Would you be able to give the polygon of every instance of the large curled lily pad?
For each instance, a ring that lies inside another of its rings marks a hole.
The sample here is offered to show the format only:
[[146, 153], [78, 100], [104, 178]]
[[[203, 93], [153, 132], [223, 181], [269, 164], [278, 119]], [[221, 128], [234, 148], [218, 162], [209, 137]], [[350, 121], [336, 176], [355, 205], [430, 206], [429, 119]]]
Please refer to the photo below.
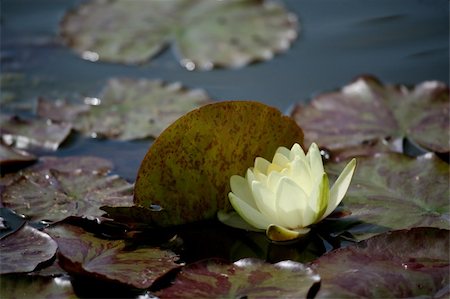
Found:
[[177, 276], [173, 285], [157, 293], [160, 298], [306, 298], [308, 293], [312, 286], [319, 282], [320, 278], [310, 269], [299, 263], [291, 261], [283, 261], [275, 264], [271, 264], [255, 259], [242, 259], [232, 264], [228, 264], [217, 260], [210, 260], [198, 262], [184, 267]]
[[305, 106], [297, 105], [291, 115], [303, 129], [305, 133], [305, 144], [307, 145], [313, 142], [336, 153], [338, 160], [340, 155], [347, 156], [344, 151], [349, 150], [361, 154], [374, 152], [373, 148], [375, 144], [377, 151], [402, 151], [402, 141], [405, 137], [422, 147], [438, 153], [447, 153], [450, 149], [448, 134], [450, 127], [449, 115], [450, 111], [449, 100], [449, 89], [444, 83], [433, 81], [424, 82], [412, 88], [402, 86], [384, 85], [372, 77], [361, 77], [348, 85], [343, 87], [340, 91], [323, 94], [313, 99], [309, 105]]
[[[401, 154], [392, 153], [390, 154], [380, 154], [373, 157], [359, 158], [357, 168], [346, 196], [343, 201], [344, 208], [352, 213], [347, 218], [360, 220], [365, 224], [370, 224], [365, 229], [349, 230], [359, 238], [366, 238], [368, 233], [378, 233], [382, 231], [393, 229], [402, 229], [421, 226], [426, 227], [450, 228], [450, 210], [448, 202], [450, 197], [449, 184], [449, 165], [430, 153], [416, 158], [412, 158]], [[328, 173], [338, 175], [346, 163], [327, 164], [326, 168]]]
[[0, 287], [2, 298], [9, 298], [13, 299], [28, 298], [51, 299], [74, 299], [79, 298], [75, 293], [69, 278], [59, 277], [48, 277], [16, 275], [2, 275], [0, 282]]
[[75, 128], [90, 136], [124, 140], [130, 140], [157, 136], [174, 121], [186, 113], [211, 101], [203, 90], [197, 89], [190, 90], [183, 87], [178, 83], [166, 84], [157, 80], [115, 78], [110, 79], [98, 98], [86, 98], [85, 102], [90, 104], [76, 105], [57, 101], [52, 103], [40, 99], [38, 105], [38, 112], [40, 116], [59, 121], [63, 120], [72, 123]]
[[47, 234], [40, 231], [25, 224], [22, 228], [0, 240], [0, 274], [13, 273], [28, 272], [32, 271], [40, 264], [49, 260], [54, 257], [57, 249], [57, 244]]
[[150, 148], [141, 164], [136, 180], [134, 202], [138, 205], [149, 208], [153, 205], [159, 205], [164, 209], [155, 220], [159, 225], [176, 225], [214, 217], [219, 209], [231, 209], [228, 199], [230, 177], [235, 174], [244, 175], [247, 168], [252, 166], [257, 155], [270, 160], [279, 146], [291, 147], [295, 142], [302, 144], [303, 132], [290, 117], [283, 116], [278, 110], [256, 102], [230, 101], [206, 105], [183, 116], [163, 132]]
[[[3, 206], [10, 208], [18, 213], [23, 214], [35, 221], [39, 220], [58, 221], [70, 216], [87, 216], [96, 217], [104, 214], [99, 207], [106, 206], [132, 206], [132, 196], [133, 186], [116, 175], [107, 176], [101, 171], [108, 167], [106, 161], [89, 157], [81, 157], [77, 159], [81, 165], [75, 165], [75, 158], [64, 158], [60, 160], [56, 158], [48, 158], [42, 163], [13, 175], [11, 179], [5, 184], [1, 199]], [[93, 162], [97, 161], [98, 164], [86, 165], [89, 161]], [[62, 161], [67, 161], [65, 170]]]
[[62, 267], [70, 273], [74, 274], [89, 275], [101, 279], [125, 284], [133, 286], [137, 288], [148, 288], [158, 279], [168, 272], [182, 266], [174, 262], [179, 258], [175, 254], [170, 251], [164, 250], [157, 248], [143, 248], [131, 249], [127, 248], [124, 240], [110, 240], [100, 239], [79, 227], [67, 224], [61, 224], [45, 229], [58, 243], [59, 251], [59, 260]]
[[449, 277], [449, 239], [450, 231], [442, 229], [428, 228], [414, 228], [410, 230], [403, 230], [386, 233], [361, 242], [355, 245], [335, 250], [321, 257], [312, 263], [312, 268], [316, 270], [322, 279], [320, 290], [316, 298], [448, 298], [450, 291], [448, 287], [450, 282]]
[[66, 44], [77, 52], [85, 59], [93, 61], [97, 60], [133, 64], [147, 62], [170, 43], [174, 43], [181, 64], [190, 70], [197, 69], [207, 70], [216, 66], [227, 67], [240, 67], [251, 62], [270, 59], [276, 53], [286, 51], [297, 35], [297, 21], [295, 16], [284, 9], [279, 3], [272, 1], [241, 0], [221, 1], [200, 0], [196, 1], [185, 0], [155, 1], [138, 0], [130, 1], [112, 1], [97, 0], [87, 2], [66, 14], [61, 24], [61, 35]]

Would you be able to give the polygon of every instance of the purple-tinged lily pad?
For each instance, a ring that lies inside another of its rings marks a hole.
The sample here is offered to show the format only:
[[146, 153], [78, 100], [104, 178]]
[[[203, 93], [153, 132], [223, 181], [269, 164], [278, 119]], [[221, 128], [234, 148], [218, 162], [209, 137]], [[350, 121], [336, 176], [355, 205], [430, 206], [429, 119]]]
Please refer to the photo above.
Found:
[[291, 118], [283, 115], [276, 109], [257, 102], [243, 101], [229, 101], [206, 105], [187, 114], [179, 119], [163, 132], [152, 145], [141, 164], [135, 184], [134, 204], [149, 208], [155, 205], [162, 207], [162, 211], [156, 214], [154, 221], [165, 226], [187, 223], [214, 217], [220, 209], [232, 209], [228, 199], [230, 177], [235, 174], [244, 175], [247, 168], [252, 166], [257, 155], [270, 160], [279, 146], [291, 147], [295, 143], [303, 144], [303, 132]]
[[54, 123], [40, 119], [32, 120], [27, 120], [15, 117], [0, 116], [0, 134], [4, 143], [18, 148], [39, 147], [47, 149], [56, 150], [60, 145], [69, 135], [72, 129], [71, 124], [61, 123]]
[[25, 165], [34, 162], [37, 158], [34, 156], [22, 150], [15, 149], [0, 143], [0, 168], [3, 167], [9, 167]]
[[321, 257], [312, 263], [312, 268], [318, 272], [322, 280], [320, 290], [316, 298], [431, 298], [448, 298], [449, 292], [449, 240], [450, 231], [442, 229], [428, 228], [413, 228], [413, 229], [390, 232], [370, 238], [355, 245], [335, 250]]
[[[205, 104], [210, 102], [209, 98], [203, 90], [196, 89], [190, 90], [183, 87], [178, 83], [166, 84], [158, 80], [134, 79], [115, 79], [109, 80], [106, 86], [98, 98], [85, 98], [90, 105], [83, 104], [79, 106], [67, 103], [40, 101], [38, 109], [39, 115], [54, 120], [63, 120], [72, 123], [75, 128], [90, 136], [122, 140], [132, 140], [158, 136], [167, 126], [186, 113]], [[63, 115], [58, 111], [63, 109]]]
[[0, 287], [2, 298], [12, 298], [16, 299], [25, 298], [54, 299], [56, 298], [61, 299], [74, 299], [79, 298], [74, 292], [72, 285], [69, 278], [59, 277], [52, 278], [52, 277], [27, 276], [23, 275], [2, 275], [0, 282]]
[[[343, 201], [344, 208], [352, 213], [347, 219], [355, 219], [363, 222], [367, 226], [363, 228], [356, 227], [351, 231], [358, 239], [367, 238], [372, 233], [377, 233], [388, 230], [403, 229], [420, 226], [425, 227], [450, 228], [450, 215], [448, 201], [450, 197], [449, 184], [449, 165], [430, 153], [414, 158], [395, 153], [389, 154], [380, 154], [373, 157], [359, 158], [357, 168], [346, 196]], [[346, 163], [334, 164], [330, 163], [326, 165], [327, 173], [338, 175]]]
[[27, 172], [22, 175], [13, 182], [5, 187], [2, 196], [2, 203], [4, 206], [12, 209], [18, 213], [26, 215], [32, 220], [60, 221], [70, 216], [98, 217], [105, 213], [99, 209], [102, 206], [128, 206], [132, 205], [132, 199], [133, 185], [127, 182], [116, 175], [108, 176], [86, 172], [63, 172], [53, 169], [47, 171]]
[[306, 298], [309, 291], [321, 279], [311, 269], [306, 267], [302, 264], [291, 261], [284, 261], [274, 264], [269, 264], [257, 259], [243, 259], [231, 264], [218, 260], [210, 260], [198, 262], [187, 266], [183, 268], [174, 281], [173, 285], [157, 293], [160, 298]]
[[345, 151], [357, 152], [362, 155], [374, 152], [373, 145], [379, 151], [387, 151], [402, 152], [402, 139], [407, 138], [412, 142], [426, 149], [440, 153], [447, 153], [450, 149], [448, 134], [450, 127], [449, 115], [450, 107], [448, 86], [443, 83], [435, 81], [427, 81], [410, 88], [400, 85], [384, 85], [372, 77], [361, 77], [348, 85], [343, 87], [340, 91], [323, 94], [317, 97], [307, 106], [297, 106], [292, 113], [292, 116], [305, 132], [305, 145], [315, 142], [320, 146], [324, 147], [335, 153], [335, 159], [339, 160], [349, 156]]
[[214, 67], [241, 67], [251, 62], [271, 59], [275, 53], [286, 51], [297, 35], [297, 20], [294, 15], [286, 11], [284, 7], [275, 1], [256, 1], [252, 0], [214, 1], [207, 0], [195, 1], [185, 0], [155, 1], [135, 0], [131, 2], [94, 0], [86, 2], [66, 14], [61, 24], [61, 35], [65, 43], [76, 51], [85, 59], [92, 61], [99, 61], [119, 62], [129, 64], [143, 63], [149, 60], [172, 42], [180, 59], [180, 63], [189, 70], [199, 69], [208, 70]]
[[28, 272], [32, 271], [40, 264], [49, 260], [54, 257], [57, 249], [57, 244], [47, 234], [40, 231], [27, 225], [26, 225], [17, 231], [0, 240], [0, 274]]
[[54, 239], [58, 243], [60, 264], [68, 272], [74, 274], [89, 275], [99, 279], [122, 283], [133, 286], [137, 288], [149, 288], [155, 281], [174, 269], [181, 267], [180, 264], [175, 263], [178, 258], [175, 254], [170, 251], [164, 250], [157, 248], [146, 248], [128, 249], [124, 240], [106, 240], [97, 238], [91, 233], [85, 231], [81, 228], [67, 224], [61, 224], [45, 229]]

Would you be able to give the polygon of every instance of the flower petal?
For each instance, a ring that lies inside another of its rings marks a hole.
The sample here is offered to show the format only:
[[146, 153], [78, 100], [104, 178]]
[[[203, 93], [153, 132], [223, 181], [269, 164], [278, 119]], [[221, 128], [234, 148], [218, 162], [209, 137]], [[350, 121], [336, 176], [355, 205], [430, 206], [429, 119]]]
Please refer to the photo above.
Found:
[[314, 143], [313, 142], [309, 148], [307, 155], [307, 159], [309, 160], [309, 163], [311, 171], [311, 175], [313, 184], [318, 184], [321, 179], [322, 179], [322, 175], [324, 171], [322, 159], [318, 146]]
[[242, 218], [237, 212], [233, 211], [229, 213], [225, 213], [227, 212], [220, 210], [217, 214], [218, 220], [224, 224], [229, 226], [232, 227], [246, 230], [251, 231], [260, 231], [263, 229], [259, 229], [251, 225]]
[[290, 155], [290, 150], [287, 148], [282, 146], [280, 147], [276, 150], [276, 154], [277, 153], [284, 155], [287, 158], [289, 159]]
[[304, 161], [306, 160], [306, 157], [304, 152], [301, 146], [297, 143], [295, 143], [292, 147], [290, 152], [289, 155], [289, 159], [292, 161], [297, 157]]
[[239, 198], [230, 192], [229, 195], [229, 200], [233, 207], [244, 220], [254, 227], [260, 229], [266, 229], [271, 223], [257, 210], [253, 208], [244, 201]]
[[356, 159], [352, 159], [345, 167], [335, 182], [330, 190], [330, 195], [329, 199], [328, 206], [324, 214], [321, 218], [322, 219], [326, 217], [333, 212], [342, 200], [346, 193], [351, 181], [354, 171], [356, 167]]
[[260, 183], [262, 182], [254, 181], [252, 183], [252, 191], [255, 201], [256, 205], [258, 209], [265, 218], [271, 223], [278, 223], [278, 216], [276, 213], [275, 199], [275, 195], [272, 191], [268, 189], [267, 185]]
[[306, 164], [305, 160], [297, 159], [291, 162], [290, 166], [291, 173], [291, 177], [303, 190], [307, 195], [311, 194], [313, 187], [313, 183], [311, 179], [311, 175], [309, 166]]
[[323, 173], [321, 183], [315, 187], [310, 197], [309, 205], [316, 215], [315, 220], [314, 218], [313, 223], [320, 221], [326, 210], [328, 205], [329, 199], [329, 182], [327, 174]]
[[286, 227], [291, 228], [301, 227], [303, 221], [307, 221], [314, 218], [315, 214], [309, 215], [313, 212], [308, 205], [308, 196], [297, 184], [287, 177], [283, 177], [280, 181], [276, 195], [276, 205], [278, 217], [281, 224]]
[[230, 184], [231, 190], [235, 195], [255, 209], [257, 209], [253, 196], [246, 179], [242, 177], [237, 175], [233, 175], [230, 179]]
[[267, 174], [267, 170], [270, 164], [270, 162], [265, 159], [261, 157], [257, 157], [255, 160], [254, 167], [255, 170], [257, 170], [262, 173]]
[[273, 241], [288, 241], [296, 239], [308, 233], [311, 230], [308, 228], [304, 228], [296, 230], [293, 230], [285, 228], [281, 226], [274, 225], [270, 225], [266, 230], [266, 234], [269, 239]]
[[291, 161], [284, 155], [280, 153], [276, 153], [273, 158], [272, 163], [268, 168], [268, 173], [273, 170], [280, 171], [284, 168], [286, 168], [288, 163]]

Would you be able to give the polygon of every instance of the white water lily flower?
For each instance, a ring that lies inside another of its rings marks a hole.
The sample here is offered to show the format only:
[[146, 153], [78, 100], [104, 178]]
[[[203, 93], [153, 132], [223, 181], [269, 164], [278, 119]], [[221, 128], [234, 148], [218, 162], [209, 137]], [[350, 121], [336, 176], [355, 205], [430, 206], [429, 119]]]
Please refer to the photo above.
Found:
[[343, 198], [350, 184], [356, 165], [356, 160], [352, 159], [346, 166], [330, 190], [327, 175], [324, 171], [322, 159], [317, 145], [313, 142], [306, 155], [299, 144], [294, 144], [290, 150], [284, 147], [279, 147], [276, 152], [271, 163], [260, 156], [255, 159], [254, 167], [248, 169], [245, 178], [234, 174], [230, 179], [231, 191], [229, 197], [230, 202], [239, 215], [249, 224], [256, 229], [265, 230], [269, 238], [276, 241], [292, 240], [310, 231], [309, 226], [322, 220], [335, 210]]

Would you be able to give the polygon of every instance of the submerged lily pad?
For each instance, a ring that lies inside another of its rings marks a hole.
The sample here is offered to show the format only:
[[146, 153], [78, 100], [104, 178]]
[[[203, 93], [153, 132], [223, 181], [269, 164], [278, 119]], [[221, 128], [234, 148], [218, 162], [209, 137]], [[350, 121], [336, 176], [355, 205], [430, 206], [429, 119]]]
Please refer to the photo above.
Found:
[[206, 105], [185, 115], [174, 123], [159, 136], [150, 148], [141, 164], [136, 181], [134, 202], [138, 205], [149, 208], [153, 205], [161, 206], [163, 210], [154, 221], [161, 225], [176, 225], [214, 217], [219, 209], [231, 209], [227, 196], [230, 190], [229, 179], [234, 174], [244, 175], [247, 168], [252, 166], [257, 155], [270, 160], [279, 146], [291, 147], [295, 142], [302, 144], [303, 133], [293, 120], [281, 114], [278, 110], [257, 102], [231, 101]]
[[39, 147], [47, 149], [56, 150], [60, 145], [69, 135], [72, 129], [71, 124], [60, 123], [58, 124], [39, 119], [33, 120], [27, 120], [16, 117], [9, 117], [2, 115], [0, 118], [0, 134], [2, 139], [5, 144], [14, 146], [18, 148]]
[[32, 271], [40, 264], [49, 260], [54, 257], [57, 249], [57, 244], [47, 234], [40, 231], [27, 225], [26, 225], [14, 233], [9, 235], [4, 238], [0, 239], [0, 274], [13, 273], [28, 272]]
[[198, 262], [184, 267], [178, 275], [172, 286], [157, 293], [157, 296], [161, 298], [306, 298], [310, 289], [321, 280], [319, 276], [302, 264], [291, 261], [283, 261], [275, 264], [271, 264], [255, 259], [243, 259], [231, 264], [218, 260], [210, 260]]
[[52, 278], [52, 277], [27, 276], [23, 275], [2, 275], [0, 282], [0, 289], [3, 298], [28, 298], [51, 299], [57, 298], [60, 299], [74, 299], [79, 298], [74, 292], [71, 282], [69, 278], [59, 277]]
[[[74, 158], [47, 158], [41, 163], [13, 175], [5, 185], [1, 198], [3, 206], [10, 208], [18, 213], [23, 214], [36, 221], [40, 220], [59, 221], [69, 216], [85, 216], [96, 217], [104, 214], [99, 207], [106, 206], [132, 206], [132, 197], [133, 185], [115, 175], [108, 176], [100, 172], [110, 166], [105, 160], [88, 157], [81, 157], [77, 160]], [[89, 161], [98, 164], [87, 165]], [[76, 166], [76, 160], [81, 164]]]
[[240, 67], [254, 61], [271, 59], [274, 54], [287, 50], [297, 35], [297, 19], [277, 2], [271, 1], [238, 0], [228, 1], [213, 1], [205, 0], [195, 1], [185, 0], [155, 1], [135, 0], [131, 2], [95, 0], [87, 2], [66, 14], [61, 24], [61, 35], [65, 43], [76, 51], [85, 59], [93, 61], [97, 60], [133, 64], [147, 62], [169, 44], [173, 43], [182, 65], [189, 70], [197, 69], [208, 70], [216, 66], [227, 67]]
[[352, 246], [335, 250], [321, 257], [313, 262], [312, 266], [319, 274], [322, 280], [320, 290], [316, 298], [437, 298], [446, 298], [450, 294], [449, 285], [449, 234], [449, 230], [430, 228], [414, 228], [410, 230], [403, 230], [391, 232], [376, 236]]
[[[377, 233], [388, 230], [409, 228], [421, 226], [425, 227], [450, 228], [450, 209], [448, 203], [450, 197], [449, 184], [449, 165], [430, 153], [416, 158], [412, 158], [401, 154], [392, 153], [390, 154], [380, 154], [373, 157], [362, 158], [358, 159], [358, 166], [346, 196], [343, 201], [344, 208], [350, 211], [351, 215], [343, 218], [355, 219], [369, 225], [364, 228], [349, 229], [358, 238], [365, 238], [371, 233]], [[326, 167], [328, 173], [338, 175], [346, 163], [333, 164], [329, 163]]]
[[375, 144], [376, 150], [402, 152], [402, 138], [406, 138], [422, 147], [438, 153], [447, 153], [450, 149], [448, 134], [450, 127], [449, 89], [444, 83], [433, 81], [424, 82], [412, 88], [402, 86], [384, 85], [372, 77], [361, 77], [348, 85], [343, 87], [340, 91], [324, 94], [317, 97], [307, 106], [297, 105], [291, 115], [304, 130], [306, 146], [314, 141], [320, 146], [335, 152], [338, 160], [340, 155], [349, 156], [344, 152], [348, 150], [361, 154], [374, 152], [373, 148]]
[[115, 78], [109, 80], [106, 86], [98, 98], [86, 98], [85, 101], [90, 104], [77, 105], [61, 102], [52, 103], [42, 100], [38, 103], [38, 112], [40, 116], [59, 121], [63, 120], [72, 123], [75, 128], [90, 136], [97, 137], [102, 137], [121, 140], [130, 140], [157, 136], [174, 121], [186, 113], [211, 101], [203, 90], [196, 89], [190, 90], [183, 87], [179, 83], [165, 84], [161, 81], [141, 79], [119, 79]]
[[157, 248], [143, 248], [131, 249], [127, 248], [124, 240], [106, 240], [97, 238], [91, 233], [84, 231], [82, 228], [67, 224], [61, 224], [45, 229], [58, 243], [60, 263], [65, 270], [72, 274], [90, 275], [99, 279], [122, 283], [133, 286], [137, 288], [148, 288], [158, 279], [170, 271], [182, 266], [174, 262], [179, 259], [175, 254], [170, 251], [164, 250]]

